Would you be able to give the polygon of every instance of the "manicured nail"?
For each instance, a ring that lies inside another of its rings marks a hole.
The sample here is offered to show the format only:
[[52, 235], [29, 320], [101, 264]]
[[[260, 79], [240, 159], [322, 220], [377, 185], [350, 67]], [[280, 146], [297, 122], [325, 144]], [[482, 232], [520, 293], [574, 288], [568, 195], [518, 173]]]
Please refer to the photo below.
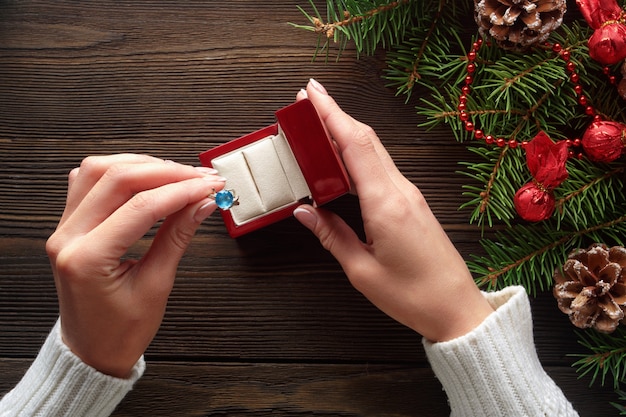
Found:
[[301, 222], [304, 226], [311, 230], [314, 230], [317, 223], [318, 219], [316, 214], [310, 210], [301, 206], [295, 209], [293, 213], [297, 220]]
[[312, 78], [311, 77], [309, 81], [311, 85], [311, 86], [321, 93], [325, 95], [328, 95], [328, 93], [324, 86], [314, 79]]
[[300, 92], [299, 92], [304, 98], [308, 98], [308, 94], [305, 89], [300, 89]]
[[217, 206], [214, 200], [208, 198], [207, 202], [197, 209], [193, 216], [194, 222], [201, 223], [208, 217], [216, 210]]

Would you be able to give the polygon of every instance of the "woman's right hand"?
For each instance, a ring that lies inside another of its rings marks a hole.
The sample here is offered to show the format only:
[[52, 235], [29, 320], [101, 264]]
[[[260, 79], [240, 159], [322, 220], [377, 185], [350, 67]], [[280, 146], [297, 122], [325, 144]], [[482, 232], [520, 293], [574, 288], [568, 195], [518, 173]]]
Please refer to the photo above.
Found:
[[322, 245], [336, 257], [353, 285], [381, 310], [401, 323], [413, 329], [431, 341], [446, 341], [465, 334], [482, 322], [493, 310], [476, 286], [464, 261], [434, 216], [419, 189], [401, 174], [376, 134], [371, 128], [347, 115], [328, 94], [323, 86], [311, 79], [306, 89], [298, 93], [298, 99], [308, 98], [312, 101], [338, 147], [359, 199], [367, 241], [361, 241], [350, 227], [335, 214], [305, 205], [296, 209], [293, 215], [319, 238]]

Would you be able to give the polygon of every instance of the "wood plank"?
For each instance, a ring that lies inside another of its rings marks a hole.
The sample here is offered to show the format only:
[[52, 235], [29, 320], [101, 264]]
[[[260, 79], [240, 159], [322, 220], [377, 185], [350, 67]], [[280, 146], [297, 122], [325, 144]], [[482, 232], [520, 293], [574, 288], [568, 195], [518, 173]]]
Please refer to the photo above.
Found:
[[[337, 416], [409, 416], [432, 417], [449, 415], [445, 394], [430, 369], [408, 364], [385, 365], [369, 364], [236, 363], [230, 362], [185, 364], [164, 362], [149, 363], [146, 373], [124, 400], [113, 415], [118, 416], [135, 416], [140, 415], [163, 416], [177, 415], [192, 416], [226, 415], [231, 416], [273, 415], [284, 416], [306, 415]], [[610, 389], [597, 386], [582, 391], [572, 369], [549, 367], [547, 371], [561, 387], [574, 404], [582, 417], [616, 415], [615, 410], [609, 404], [615, 397]], [[0, 392], [4, 392], [19, 380], [29, 361], [0, 359], [0, 372], [5, 378], [0, 383]]]
[[[122, 141], [101, 143], [97, 140], [85, 140], [75, 143], [63, 140], [8, 140], [0, 143], [0, 226], [0, 235], [5, 236], [24, 236], [26, 232], [34, 237], [46, 238], [52, 233], [64, 208], [68, 172], [78, 166], [83, 158], [90, 155], [126, 152], [145, 153], [198, 166], [197, 154], [217, 143], [159, 143], [159, 150], [155, 151], [155, 143], [137, 140], [130, 148]], [[401, 145], [390, 145], [389, 150], [402, 172], [421, 189], [440, 221], [446, 225], [466, 225], [468, 210], [457, 210], [463, 200], [459, 197], [462, 191], [462, 186], [470, 182], [465, 176], [455, 173], [458, 168], [457, 161], [465, 158], [467, 152], [462, 145], [453, 144], [445, 146], [421, 145], [417, 147], [411, 140]], [[358, 217], [358, 208], [353, 198], [344, 197], [334, 207], [347, 216]], [[473, 232], [473, 239], [478, 240], [480, 231], [476, 228], [467, 227], [468, 232]], [[221, 224], [209, 220], [208, 225], [217, 227], [219, 232]], [[39, 164], [43, 169], [32, 169]]]
[[[227, 236], [198, 235], [181, 264], [162, 328], [149, 350], [147, 355], [171, 360], [182, 358], [192, 360], [203, 357], [238, 358], [249, 360], [316, 360], [416, 361], [425, 362], [419, 337], [382, 314], [350, 286], [339, 266], [312, 237], [289, 231], [276, 230], [272, 233], [266, 231], [239, 242], [231, 241]], [[43, 252], [43, 242], [37, 247], [31, 246], [32, 240], [14, 239], [5, 248], [8, 258], [2, 257], [0, 304], [0, 357], [28, 357], [35, 354], [57, 315], [57, 303], [49, 266], [44, 255], [15, 257], [15, 253]], [[573, 328], [550, 294], [542, 294], [533, 300], [536, 341], [541, 360], [547, 364], [569, 365], [573, 360], [568, 354], [585, 352], [577, 343]], [[146, 249], [147, 240], [133, 249], [137, 254]], [[280, 235], [281, 240], [273, 240], [272, 234]]]

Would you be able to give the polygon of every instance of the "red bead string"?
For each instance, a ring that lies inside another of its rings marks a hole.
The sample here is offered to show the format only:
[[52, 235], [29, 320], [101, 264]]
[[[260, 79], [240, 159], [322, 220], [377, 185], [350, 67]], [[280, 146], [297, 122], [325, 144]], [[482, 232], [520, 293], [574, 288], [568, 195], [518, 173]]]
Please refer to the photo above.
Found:
[[[477, 65], [476, 61], [480, 50], [484, 42], [479, 38], [473, 44], [471, 49], [466, 56], [467, 62], [466, 70], [467, 74], [464, 81], [459, 98], [459, 103], [457, 107], [459, 117], [466, 131], [473, 132], [473, 137], [478, 140], [484, 140], [486, 144], [501, 147], [507, 146], [511, 148], [526, 147], [527, 141], [520, 142], [513, 138], [507, 139], [491, 135], [476, 127], [467, 111], [467, 101], [472, 91], [473, 75], [477, 69]], [[577, 102], [585, 109], [585, 114], [589, 116], [593, 116], [594, 121], [602, 120], [600, 116], [596, 114], [594, 107], [589, 104], [589, 101], [580, 82], [580, 77], [577, 71], [575, 62], [571, 61], [570, 51], [564, 48], [558, 43], [552, 44], [546, 43], [545, 46], [560, 56], [565, 63], [565, 68], [569, 76], [569, 80], [573, 85], [574, 92], [576, 93]], [[566, 139], [569, 149], [569, 157], [574, 157], [581, 159], [583, 155], [580, 151], [581, 140], [577, 138], [575, 139]], [[604, 70], [611, 82], [610, 70], [607, 66]], [[612, 83], [616, 82], [614, 75]]]
[[616, 76], [613, 73], [612, 75], [611, 68], [608, 66], [604, 66], [603, 69], [603, 74], [606, 75], [608, 80], [611, 85], [616, 85], [618, 81]]

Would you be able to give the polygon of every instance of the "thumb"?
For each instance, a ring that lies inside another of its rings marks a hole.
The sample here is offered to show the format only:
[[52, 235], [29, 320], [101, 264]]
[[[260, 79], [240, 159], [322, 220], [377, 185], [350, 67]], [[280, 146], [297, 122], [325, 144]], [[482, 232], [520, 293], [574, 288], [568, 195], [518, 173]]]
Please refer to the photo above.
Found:
[[[180, 261], [202, 221], [217, 209], [214, 200], [205, 199], [197, 203], [188, 206], [184, 209], [167, 217], [159, 229], [148, 251], [142, 259], [142, 270], [148, 270], [146, 276], [158, 276], [171, 278], [171, 282], [167, 279], [160, 280], [164, 286], [163, 290], [167, 292], [169, 287], [173, 284], [173, 280]], [[154, 288], [155, 283], [152, 279], [150, 285]]]
[[363, 243], [356, 234], [340, 217], [333, 213], [321, 209], [317, 209], [309, 205], [302, 205], [294, 210], [294, 215], [296, 219], [315, 234], [324, 248], [330, 252], [339, 262], [346, 273], [356, 264], [361, 257], [367, 253]]

